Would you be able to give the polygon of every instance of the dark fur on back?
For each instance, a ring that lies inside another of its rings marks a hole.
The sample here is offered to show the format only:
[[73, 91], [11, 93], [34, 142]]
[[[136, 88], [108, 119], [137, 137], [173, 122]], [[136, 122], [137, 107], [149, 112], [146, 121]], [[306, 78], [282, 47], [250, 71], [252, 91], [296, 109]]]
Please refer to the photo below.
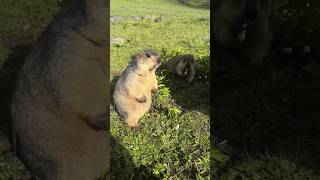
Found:
[[61, 10], [38, 40], [33, 50], [27, 58], [19, 74], [12, 103], [12, 114], [19, 150], [19, 156], [27, 166], [32, 173], [42, 180], [90, 180], [98, 178], [105, 171], [109, 169], [109, 135], [106, 131], [108, 120], [106, 116], [109, 99], [107, 82], [108, 78], [106, 51], [108, 47], [107, 36], [107, 1], [101, 0], [70, 0], [64, 2]]

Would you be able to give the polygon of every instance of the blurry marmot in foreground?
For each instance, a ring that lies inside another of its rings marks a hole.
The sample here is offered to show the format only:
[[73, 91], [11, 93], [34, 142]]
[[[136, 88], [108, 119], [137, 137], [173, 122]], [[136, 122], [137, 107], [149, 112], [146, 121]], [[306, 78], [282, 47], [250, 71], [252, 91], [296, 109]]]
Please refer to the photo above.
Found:
[[107, 129], [108, 123], [108, 109], [109, 99], [107, 57], [108, 42], [107, 35], [107, 13], [108, 9], [106, 0], [69, 0], [64, 2], [63, 7], [37, 42], [32, 52], [26, 59], [18, 78], [12, 104], [12, 114], [14, 127], [16, 135], [19, 157], [33, 174], [42, 180], [93, 180], [98, 178], [108, 170], [110, 157], [109, 138]]
[[179, 55], [172, 58], [166, 63], [166, 65], [170, 73], [172, 73], [181, 77], [183, 77], [189, 82], [193, 81], [193, 80], [195, 76], [195, 63], [194, 56], [190, 54], [185, 54], [187, 55]]
[[115, 90], [113, 95], [114, 101], [114, 105], [115, 109], [121, 118], [123, 118], [130, 127], [138, 127], [139, 125], [138, 121], [150, 108], [152, 101], [152, 91], [158, 90], [158, 86], [155, 71], [159, 67], [160, 63], [159, 56], [154, 51], [150, 50], [146, 50], [138, 53], [133, 59], [124, 71], [118, 80], [116, 84]]
[[272, 35], [270, 24], [270, 16], [272, 4], [272, 0], [216, 0], [214, 6], [214, 19], [213, 23], [215, 40], [216, 40], [220, 43], [222, 47], [229, 48], [235, 52], [240, 53], [243, 59], [253, 65], [262, 63], [263, 58], [267, 55], [271, 43]]

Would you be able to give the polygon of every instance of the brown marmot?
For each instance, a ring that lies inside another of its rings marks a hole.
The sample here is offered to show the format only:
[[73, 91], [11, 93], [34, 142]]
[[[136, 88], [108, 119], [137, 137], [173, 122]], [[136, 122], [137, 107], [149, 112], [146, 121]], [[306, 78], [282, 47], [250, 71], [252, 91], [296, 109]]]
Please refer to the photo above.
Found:
[[109, 102], [108, 70], [107, 65], [108, 61], [106, 52], [109, 47], [107, 24], [107, 12], [109, 8], [107, 0], [70, 0], [64, 2], [59, 14], [55, 17], [47, 29], [41, 36], [30, 55], [26, 59], [18, 78], [12, 102], [12, 114], [19, 155], [30, 171], [41, 180], [90, 180], [97, 179], [109, 169], [110, 151], [107, 127], [109, 122], [108, 106]]
[[248, 62], [252, 65], [261, 64], [268, 52], [271, 44], [272, 37], [272, 33], [270, 25], [270, 16], [272, 4], [272, 0], [245, 0], [241, 1], [221, 0], [216, 0], [214, 7], [214, 19], [213, 24], [215, 40], [220, 43], [222, 47], [234, 49], [238, 53], [241, 55], [242, 59]]
[[179, 55], [172, 58], [167, 61], [166, 65], [169, 72], [184, 78], [189, 82], [192, 82], [195, 76], [196, 71], [195, 68], [195, 63], [194, 56], [190, 54], [185, 54], [187, 55]]
[[120, 77], [117, 82], [113, 96], [114, 100], [114, 105], [115, 109], [121, 118], [123, 118], [130, 127], [139, 127], [139, 120], [150, 108], [152, 101], [152, 92], [158, 89], [157, 81], [155, 72], [160, 64], [160, 60], [158, 54], [151, 50], [145, 50], [138, 53], [129, 64]]

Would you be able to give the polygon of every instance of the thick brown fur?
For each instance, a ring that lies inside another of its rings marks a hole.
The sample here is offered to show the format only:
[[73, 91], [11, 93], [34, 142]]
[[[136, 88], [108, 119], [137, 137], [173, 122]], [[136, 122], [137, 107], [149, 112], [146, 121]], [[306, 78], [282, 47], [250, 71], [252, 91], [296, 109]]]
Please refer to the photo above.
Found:
[[157, 81], [155, 72], [160, 63], [159, 56], [153, 51], [149, 50], [145, 50], [138, 53], [133, 59], [124, 71], [118, 80], [116, 84], [115, 90], [113, 95], [114, 101], [114, 106], [120, 117], [124, 119], [128, 125], [128, 126], [132, 128], [139, 127], [139, 121], [142, 116], [150, 109], [152, 101], [152, 92], [158, 89]]
[[215, 3], [216, 7], [214, 7], [214, 19], [213, 23], [215, 40], [220, 43], [222, 47], [228, 48], [232, 48], [239, 52], [242, 58], [243, 59], [248, 62], [252, 65], [261, 64], [263, 60], [267, 54], [270, 46], [272, 37], [272, 33], [270, 25], [270, 17], [272, 2], [272, 0], [238, 0], [240, 1], [232, 0], [220, 0]]
[[195, 76], [196, 71], [195, 70], [195, 63], [194, 56], [190, 54], [185, 54], [187, 55], [179, 55], [172, 58], [167, 61], [166, 65], [169, 72], [181, 77], [184, 77], [188, 82], [192, 82]]
[[108, 111], [109, 95], [107, 63], [107, 49], [109, 45], [107, 37], [107, 12], [109, 8], [106, 0], [69, 0], [64, 3], [59, 13], [53, 20], [47, 29], [40, 37], [33, 50], [26, 60], [19, 75], [12, 103], [12, 115], [19, 155], [30, 171], [41, 180], [92, 180], [98, 178], [109, 169], [110, 151], [107, 127], [109, 122]]

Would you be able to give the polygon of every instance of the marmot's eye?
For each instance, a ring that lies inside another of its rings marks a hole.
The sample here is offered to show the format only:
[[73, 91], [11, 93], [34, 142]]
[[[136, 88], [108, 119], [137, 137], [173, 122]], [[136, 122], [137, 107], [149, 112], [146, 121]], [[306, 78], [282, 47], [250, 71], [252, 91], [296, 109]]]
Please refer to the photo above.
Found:
[[149, 53], [146, 53], [146, 55], [149, 59], [151, 57]]

